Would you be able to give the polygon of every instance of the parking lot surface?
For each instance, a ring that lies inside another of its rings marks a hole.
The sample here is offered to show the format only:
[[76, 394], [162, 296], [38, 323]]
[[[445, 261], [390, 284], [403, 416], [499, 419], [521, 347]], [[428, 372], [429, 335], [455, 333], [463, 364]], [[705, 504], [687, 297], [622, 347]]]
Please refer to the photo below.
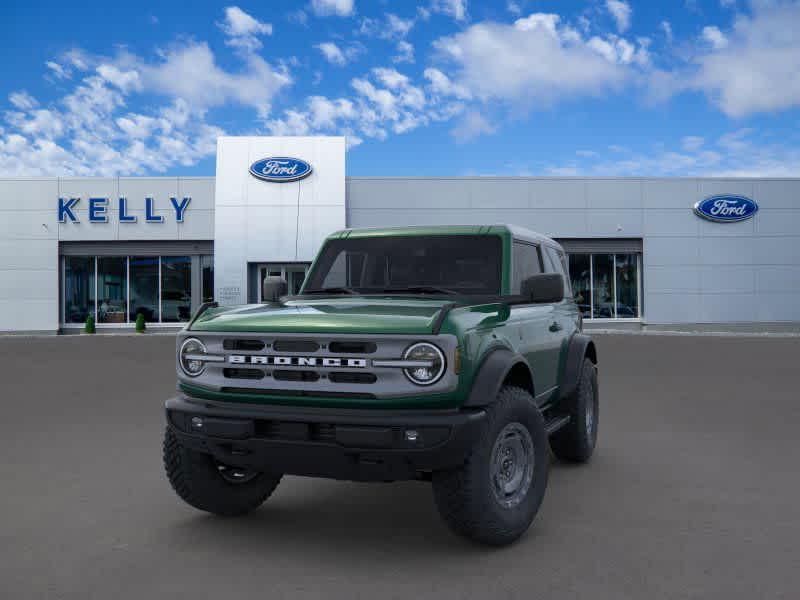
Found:
[[486, 549], [453, 536], [438, 518], [429, 485], [423, 483], [363, 484], [287, 477], [263, 507], [248, 518], [221, 520], [185, 506], [171, 490], [162, 469], [163, 400], [174, 391], [174, 337], [149, 335], [121, 337], [0, 338], [0, 598], [148, 599], [153, 598], [575, 598], [630, 599], [687, 598], [797, 598], [800, 587], [800, 395], [797, 390], [799, 339], [598, 335], [601, 400], [599, 447], [590, 465], [575, 467], [554, 463], [544, 505], [528, 534], [510, 548]]

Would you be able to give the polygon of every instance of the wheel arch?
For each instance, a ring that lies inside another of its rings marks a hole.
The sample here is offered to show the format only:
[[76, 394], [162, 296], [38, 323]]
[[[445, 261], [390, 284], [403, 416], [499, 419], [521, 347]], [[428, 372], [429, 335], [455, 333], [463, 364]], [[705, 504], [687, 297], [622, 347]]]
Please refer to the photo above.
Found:
[[598, 359], [596, 347], [593, 341], [588, 335], [581, 333], [576, 333], [570, 340], [563, 372], [561, 388], [561, 397], [564, 398], [570, 397], [574, 392], [582, 372], [584, 360], [587, 357], [593, 364], [598, 365]]
[[514, 385], [524, 389], [534, 396], [534, 377], [529, 365], [523, 356], [506, 348], [500, 347], [489, 351], [481, 362], [473, 381], [469, 396], [463, 405], [467, 407], [474, 407], [485, 406], [494, 402], [500, 389], [504, 385]]

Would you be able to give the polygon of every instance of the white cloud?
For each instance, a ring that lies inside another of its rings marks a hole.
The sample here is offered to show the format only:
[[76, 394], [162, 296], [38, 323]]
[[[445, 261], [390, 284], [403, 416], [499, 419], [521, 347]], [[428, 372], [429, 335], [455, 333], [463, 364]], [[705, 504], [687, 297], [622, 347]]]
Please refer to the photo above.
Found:
[[9, 96], [9, 100], [14, 107], [21, 110], [29, 110], [38, 105], [38, 101], [25, 91], [12, 92]]
[[228, 45], [241, 48], [252, 51], [262, 47], [262, 43], [257, 37], [263, 35], [271, 35], [273, 31], [273, 26], [269, 23], [265, 23], [260, 21], [236, 6], [230, 6], [225, 8], [225, 19], [217, 25], [229, 38], [226, 42]]
[[352, 45], [343, 49], [333, 42], [325, 42], [313, 46], [321, 51], [324, 57], [328, 62], [337, 66], [343, 66], [354, 60], [362, 51], [362, 47], [357, 45]]
[[692, 75], [679, 75], [680, 81], [688, 81], [682, 86], [703, 91], [729, 116], [739, 117], [758, 112], [774, 112], [800, 106], [800, 37], [797, 32], [797, 25], [800, 21], [800, 2], [757, 2], [753, 4], [753, 15], [737, 15], [732, 30], [725, 37], [727, 44], [715, 47], [697, 57], [697, 71]]
[[400, 38], [406, 37], [414, 25], [414, 19], [403, 19], [392, 13], [387, 13], [386, 17], [387, 21], [388, 31], [393, 36]]
[[457, 21], [461, 21], [467, 19], [467, 0], [432, 0], [429, 9], [431, 12], [444, 14], [452, 17]]
[[57, 79], [68, 79], [71, 75], [70, 71], [66, 68], [60, 64], [54, 61], [46, 61], [45, 64], [47, 67]]
[[800, 170], [800, 149], [789, 143], [780, 144], [770, 140], [768, 135], [757, 137], [758, 133], [750, 129], [742, 129], [729, 132], [712, 142], [696, 136], [682, 137], [679, 150], [663, 144], [655, 144], [649, 149], [637, 152], [625, 152], [620, 159], [610, 159], [606, 152], [582, 151], [576, 153], [582, 160], [546, 166], [543, 171], [552, 175], [562, 174], [568, 171], [570, 175], [629, 176], [700, 176], [723, 177], [795, 177]]
[[476, 110], [471, 110], [464, 114], [457, 125], [451, 130], [451, 134], [457, 142], [464, 143], [482, 135], [489, 135], [495, 133], [496, 129], [481, 113]]
[[472, 97], [471, 93], [463, 86], [453, 83], [448, 76], [441, 71], [435, 68], [427, 68], [424, 72], [424, 76], [429, 82], [429, 87], [434, 94], [445, 96], [451, 96], [462, 100], [466, 100]]
[[705, 142], [704, 138], [699, 136], [684, 136], [681, 141], [681, 145], [683, 150], [689, 152], [694, 152], [701, 148]]
[[352, 15], [354, 11], [354, 4], [353, 0], [311, 0], [311, 9], [314, 14], [318, 16], [337, 16], [344, 17]]
[[736, 3], [736, 0], [720, 0], [720, 5], [724, 8], [731, 8], [735, 7]]
[[396, 63], [415, 63], [414, 52], [414, 46], [410, 43], [404, 40], [400, 40], [396, 46], [397, 54], [392, 57], [392, 61]]
[[533, 104], [548, 105], [562, 98], [589, 95], [598, 95], [622, 85], [631, 74], [629, 63], [636, 62], [637, 51], [630, 42], [616, 36], [587, 42], [576, 29], [561, 23], [560, 16], [553, 14], [535, 13], [510, 25], [487, 22], [476, 24], [457, 34], [437, 40], [434, 45], [444, 60], [454, 64], [456, 68], [455, 76], [448, 76], [472, 95], [482, 100], [496, 99], [509, 101], [518, 105], [529, 106]]
[[660, 27], [663, 32], [666, 39], [667, 43], [672, 43], [673, 39], [673, 32], [672, 27], [670, 21], [664, 20], [660, 22]]
[[702, 38], [711, 45], [713, 49], [718, 50], [724, 48], [728, 45], [727, 37], [715, 26], [705, 26], [702, 31]]
[[622, 0], [606, 0], [606, 7], [607, 9], [614, 19], [619, 32], [623, 33], [630, 28], [631, 20], [632, 10], [629, 4]]
[[512, 0], [508, 0], [506, 7], [509, 13], [515, 16], [519, 16], [522, 11], [520, 4]]

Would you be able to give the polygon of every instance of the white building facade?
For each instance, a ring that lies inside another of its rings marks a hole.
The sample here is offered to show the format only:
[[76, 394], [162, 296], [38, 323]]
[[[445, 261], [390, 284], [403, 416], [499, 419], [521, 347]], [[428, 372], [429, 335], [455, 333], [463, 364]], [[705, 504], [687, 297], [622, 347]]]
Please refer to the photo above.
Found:
[[[800, 325], [800, 179], [441, 177], [345, 177], [345, 139], [340, 137], [224, 137], [218, 141], [216, 177], [22, 178], [0, 179], [0, 333], [78, 331], [91, 315], [100, 330], [131, 327], [140, 313], [152, 328], [181, 326], [205, 299], [233, 305], [260, 301], [260, 281], [268, 274], [282, 275], [296, 293], [321, 242], [329, 233], [345, 227], [514, 223], [558, 239], [568, 251], [573, 292], [587, 320], [617, 326], [688, 326], [720, 324], [766, 330]], [[726, 222], [713, 213], [715, 203], [732, 214]], [[709, 199], [710, 213], [695, 210], [695, 205]]]

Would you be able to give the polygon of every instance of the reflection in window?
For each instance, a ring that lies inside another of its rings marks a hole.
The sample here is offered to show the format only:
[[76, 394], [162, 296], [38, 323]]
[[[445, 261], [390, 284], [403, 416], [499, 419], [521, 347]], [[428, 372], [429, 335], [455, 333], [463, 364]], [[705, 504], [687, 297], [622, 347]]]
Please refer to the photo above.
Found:
[[126, 300], [127, 290], [127, 257], [98, 257], [97, 292], [98, 296], [97, 323], [126, 323], [127, 304]]
[[202, 302], [208, 302], [213, 301], [214, 293], [214, 285], [213, 256], [209, 255], [203, 255], [201, 258], [202, 293]]
[[593, 318], [613, 318], [614, 314], [613, 264], [613, 256], [606, 254], [592, 254], [593, 292]]
[[635, 318], [639, 317], [638, 285], [638, 275], [637, 254], [615, 254], [616, 276], [616, 318]]
[[158, 289], [159, 256], [137, 257], [130, 257], [130, 321], [134, 322], [139, 314], [144, 315], [145, 322], [158, 322], [159, 318]]
[[181, 322], [189, 320], [191, 312], [191, 259], [187, 255], [186, 256], [162, 257], [161, 310], [161, 322]]
[[89, 315], [94, 315], [95, 307], [95, 258], [82, 256], [66, 256], [65, 260], [64, 293], [64, 318], [66, 323], [84, 323]]
[[591, 318], [591, 278], [590, 263], [591, 255], [587, 254], [569, 254], [569, 273], [572, 287], [573, 297], [584, 318]]

